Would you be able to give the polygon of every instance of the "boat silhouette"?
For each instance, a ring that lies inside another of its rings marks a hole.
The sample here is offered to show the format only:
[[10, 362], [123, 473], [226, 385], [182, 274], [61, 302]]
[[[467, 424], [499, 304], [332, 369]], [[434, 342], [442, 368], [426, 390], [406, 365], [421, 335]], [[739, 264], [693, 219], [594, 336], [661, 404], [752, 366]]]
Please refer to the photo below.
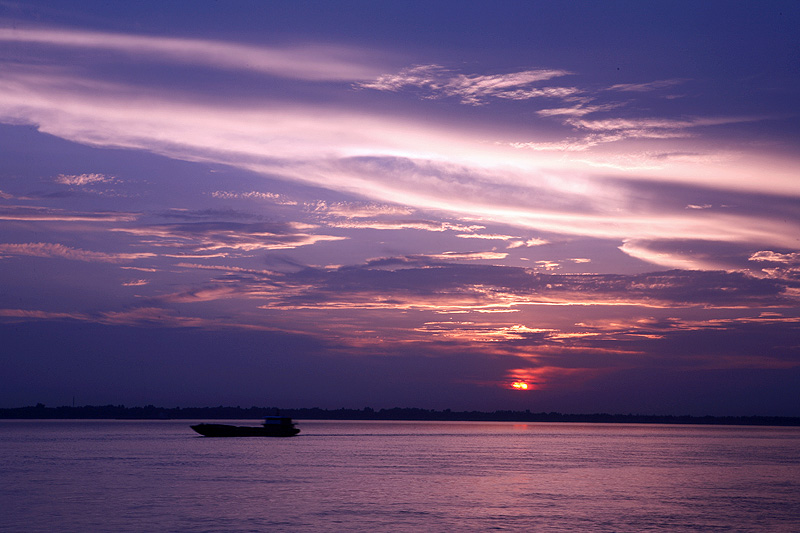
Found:
[[223, 424], [215, 424], [203, 423], [190, 426], [194, 431], [206, 437], [289, 437], [297, 435], [300, 431], [295, 425], [291, 418], [287, 417], [273, 416], [267, 416], [264, 420], [261, 426], [238, 426]]

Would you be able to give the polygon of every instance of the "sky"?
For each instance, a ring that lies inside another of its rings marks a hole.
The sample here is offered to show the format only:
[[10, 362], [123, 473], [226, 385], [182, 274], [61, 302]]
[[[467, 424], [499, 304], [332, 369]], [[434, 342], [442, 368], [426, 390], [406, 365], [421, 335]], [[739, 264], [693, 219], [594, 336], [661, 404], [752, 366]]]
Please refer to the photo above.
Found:
[[422, 408], [464, 410], [528, 409], [534, 412], [800, 416], [800, 32], [798, 2], [474, 2], [142, 1], [22, 2], [2, 0], [0, 15], [0, 405], [114, 405]]

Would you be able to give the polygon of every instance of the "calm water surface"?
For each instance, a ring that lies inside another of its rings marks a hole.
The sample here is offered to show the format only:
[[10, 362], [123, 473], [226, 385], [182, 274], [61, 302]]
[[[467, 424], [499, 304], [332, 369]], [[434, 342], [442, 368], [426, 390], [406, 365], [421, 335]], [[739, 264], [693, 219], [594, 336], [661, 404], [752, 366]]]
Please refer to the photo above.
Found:
[[0, 532], [64, 531], [488, 531], [800, 531], [800, 428], [487, 423], [300, 421], [301, 435], [290, 439], [249, 438], [213, 439], [196, 436], [185, 421], [0, 421]]

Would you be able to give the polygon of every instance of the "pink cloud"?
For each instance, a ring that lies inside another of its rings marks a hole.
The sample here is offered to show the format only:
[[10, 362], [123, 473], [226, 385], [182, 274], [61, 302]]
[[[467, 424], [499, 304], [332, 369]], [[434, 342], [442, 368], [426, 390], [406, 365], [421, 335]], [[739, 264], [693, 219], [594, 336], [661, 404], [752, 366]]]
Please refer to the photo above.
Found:
[[[640, 188], [609, 184], [608, 175], [635, 185], [648, 181], [717, 189], [797, 196], [800, 192], [795, 159], [766, 157], [750, 147], [714, 160], [715, 151], [682, 137], [703, 127], [757, 120], [745, 117], [670, 119], [658, 118], [589, 120], [572, 118], [569, 124], [587, 134], [554, 141], [520, 143], [498, 142], [499, 133], [438, 124], [411, 116], [400, 117], [322, 104], [260, 102], [250, 106], [236, 106], [227, 101], [197, 101], [155, 88], [146, 88], [94, 80], [77, 70], [70, 74], [69, 66], [25, 67], [10, 66], [0, 81], [0, 118], [6, 122], [37, 125], [41, 131], [86, 144], [135, 148], [185, 160], [219, 163], [368, 198], [370, 202], [408, 206], [415, 210], [432, 210], [544, 232], [633, 241], [660, 238], [686, 238], [757, 243], [761, 246], [788, 247], [799, 230], [795, 220], [781, 220], [741, 211], [739, 216], [724, 217], [709, 210], [696, 210], [688, 217], [685, 210], [643, 209], [637, 195]], [[414, 73], [442, 95], [451, 90], [465, 98], [484, 98], [568, 73], [560, 70], [530, 70], [500, 75], [466, 76], [433, 68]], [[678, 142], [693, 142], [692, 158], [665, 158], [666, 148], [660, 145], [658, 153], [628, 149], [632, 139], [670, 140], [673, 153], [688, 152]], [[17, 211], [0, 210], [0, 219], [60, 220], [71, 215], [56, 212]], [[342, 208], [330, 215], [357, 219], [354, 208]], [[619, 146], [594, 153], [593, 147], [614, 142]], [[257, 243], [240, 243], [242, 252], [259, 248]], [[75, 213], [73, 220], [98, 218]], [[565, 157], [565, 152], [581, 152], [582, 157]], [[769, 172], [769, 181], [751, 178]], [[211, 250], [222, 241], [208, 242]]]
[[772, 262], [784, 263], [791, 264], [800, 264], [800, 252], [786, 253], [781, 253], [770, 251], [758, 251], [749, 257], [749, 261]]
[[93, 173], [88, 174], [72, 175], [59, 174], [55, 179], [56, 182], [61, 184], [75, 186], [82, 186], [99, 183], [107, 183], [117, 181], [117, 178], [103, 175], [104, 174]]
[[23, 206], [0, 206], [0, 220], [19, 221], [51, 221], [74, 222], [128, 222], [136, 220], [139, 215], [134, 213], [94, 211], [92, 212], [78, 212], [47, 208], [43, 207]]
[[61, 48], [88, 49], [148, 57], [159, 62], [176, 62], [211, 66], [217, 68], [253, 71], [276, 76], [316, 81], [329, 80], [357, 80], [373, 78], [378, 70], [369, 64], [375, 61], [374, 54], [342, 46], [323, 45], [312, 45], [288, 47], [267, 47], [208, 40], [123, 34], [60, 29], [30, 29], [0, 28], [0, 41], [43, 44]]
[[70, 247], [56, 243], [43, 243], [24, 243], [20, 244], [4, 243], [0, 244], [0, 253], [11, 255], [57, 258], [89, 262], [115, 263], [128, 262], [138, 259], [156, 257], [154, 253], [110, 253], [89, 251]]
[[565, 97], [579, 91], [574, 88], [551, 87], [543, 88], [521, 88], [532, 83], [572, 74], [568, 71], [555, 69], [536, 69], [496, 75], [471, 75], [457, 74], [439, 65], [420, 65], [402, 70], [396, 74], [385, 74], [370, 82], [359, 83], [357, 87], [386, 91], [398, 91], [408, 87], [426, 90], [425, 98], [458, 97], [462, 103], [473, 105], [481, 105], [489, 98], [501, 98], [515, 100], [520, 100], [541, 97]]
[[657, 80], [652, 82], [638, 83], [618, 84], [608, 87], [607, 90], [611, 90], [631, 92], [647, 92], [670, 87], [686, 82], [687, 80], [678, 78], [677, 79]]

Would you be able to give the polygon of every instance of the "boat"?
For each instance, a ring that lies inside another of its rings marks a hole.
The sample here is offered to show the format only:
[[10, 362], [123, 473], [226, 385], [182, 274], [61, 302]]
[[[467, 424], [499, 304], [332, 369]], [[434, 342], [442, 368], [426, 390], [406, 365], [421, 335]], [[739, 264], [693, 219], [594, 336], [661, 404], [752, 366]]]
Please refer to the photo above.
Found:
[[291, 418], [287, 417], [273, 416], [267, 416], [261, 426], [238, 426], [223, 424], [215, 424], [203, 423], [190, 426], [194, 431], [206, 437], [289, 437], [297, 435], [300, 431], [295, 425]]

